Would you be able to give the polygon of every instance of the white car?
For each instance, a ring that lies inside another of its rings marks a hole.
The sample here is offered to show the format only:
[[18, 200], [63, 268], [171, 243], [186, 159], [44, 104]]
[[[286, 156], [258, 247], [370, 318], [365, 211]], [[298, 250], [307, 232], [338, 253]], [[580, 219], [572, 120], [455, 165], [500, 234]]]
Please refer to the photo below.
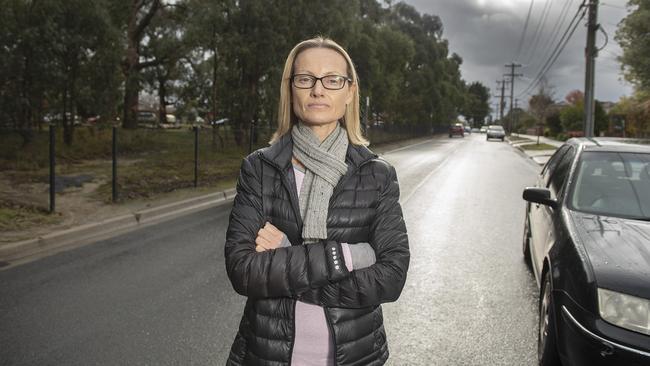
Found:
[[502, 126], [498, 125], [490, 125], [487, 130], [486, 135], [486, 140], [489, 140], [490, 138], [501, 139], [501, 141], [505, 141], [505, 132]]

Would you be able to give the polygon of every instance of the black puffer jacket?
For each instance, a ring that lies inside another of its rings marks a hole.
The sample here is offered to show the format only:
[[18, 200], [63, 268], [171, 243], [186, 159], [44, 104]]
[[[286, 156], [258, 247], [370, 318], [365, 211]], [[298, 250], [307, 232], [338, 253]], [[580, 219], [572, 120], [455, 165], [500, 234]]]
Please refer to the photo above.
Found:
[[[333, 337], [336, 365], [382, 365], [389, 358], [380, 304], [397, 300], [405, 283], [409, 260], [408, 239], [399, 201], [399, 190], [395, 169], [363, 146], [349, 144], [346, 159], [348, 169], [335, 188], [330, 201], [327, 223], [328, 239], [316, 244], [301, 245], [302, 224], [294, 175], [291, 163], [292, 141], [290, 134], [286, 134], [272, 146], [256, 151], [243, 160], [226, 238], [225, 253], [227, 273], [235, 290], [248, 298], [238, 332], [229, 356], [227, 365], [290, 365], [294, 338], [294, 313], [296, 300], [323, 306]], [[342, 243], [369, 242], [376, 254], [376, 264], [349, 273], [343, 263], [334, 264], [333, 254], [340, 254]], [[258, 253], [255, 249], [255, 237], [265, 221], [269, 221], [287, 235], [293, 246]]]

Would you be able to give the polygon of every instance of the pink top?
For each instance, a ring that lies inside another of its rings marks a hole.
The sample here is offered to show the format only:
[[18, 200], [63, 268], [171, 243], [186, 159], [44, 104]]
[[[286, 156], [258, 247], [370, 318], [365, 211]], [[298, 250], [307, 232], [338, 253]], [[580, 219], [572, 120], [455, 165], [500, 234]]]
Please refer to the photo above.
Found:
[[[295, 309], [295, 338], [291, 364], [297, 366], [330, 366], [334, 364], [334, 347], [333, 338], [325, 316], [324, 308], [320, 306], [297, 301]], [[342, 248], [345, 264], [349, 271], [353, 271], [352, 264], [352, 260], [349, 247], [346, 243], [342, 243]], [[296, 182], [296, 186], [299, 196], [304, 177], [304, 173], [294, 166], [294, 173]]]

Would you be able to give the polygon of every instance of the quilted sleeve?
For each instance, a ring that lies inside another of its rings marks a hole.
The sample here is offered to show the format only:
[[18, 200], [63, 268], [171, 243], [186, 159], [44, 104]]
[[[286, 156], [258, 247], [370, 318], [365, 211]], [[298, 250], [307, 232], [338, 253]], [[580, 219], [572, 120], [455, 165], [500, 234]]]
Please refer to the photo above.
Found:
[[329, 307], [360, 308], [397, 300], [405, 284], [410, 258], [408, 238], [405, 224], [399, 200], [399, 186], [395, 169], [386, 162], [382, 162], [387, 168], [386, 180], [380, 194], [376, 214], [371, 226], [370, 243], [376, 253], [376, 262], [371, 266], [352, 271], [350, 275], [339, 281], [305, 293], [299, 300]]
[[350, 275], [342, 257], [341, 244], [333, 241], [325, 241], [308, 245], [294, 246], [261, 252], [255, 250], [257, 233], [264, 223], [264, 216], [262, 206], [261, 166], [262, 162], [259, 156], [254, 153], [243, 160], [237, 185], [237, 192], [233, 205], [226, 234], [225, 251], [226, 270], [233, 287], [237, 293], [250, 298], [295, 297], [309, 289], [318, 288], [340, 280]]

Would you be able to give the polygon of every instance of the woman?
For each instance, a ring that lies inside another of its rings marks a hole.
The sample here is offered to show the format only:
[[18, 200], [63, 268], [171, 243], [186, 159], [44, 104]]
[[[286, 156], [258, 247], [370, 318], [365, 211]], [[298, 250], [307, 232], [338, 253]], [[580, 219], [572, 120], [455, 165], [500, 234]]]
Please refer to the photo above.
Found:
[[235, 291], [248, 298], [238, 332], [229, 356], [227, 365], [382, 365], [389, 358], [380, 304], [397, 300], [405, 282], [409, 261], [408, 239], [400, 205], [398, 183], [394, 168], [369, 150], [360, 130], [358, 80], [353, 64], [345, 50], [329, 39], [315, 38], [297, 44], [287, 58], [282, 78], [278, 127], [269, 147], [258, 150], [243, 160], [226, 238], [225, 251], [227, 272]]

